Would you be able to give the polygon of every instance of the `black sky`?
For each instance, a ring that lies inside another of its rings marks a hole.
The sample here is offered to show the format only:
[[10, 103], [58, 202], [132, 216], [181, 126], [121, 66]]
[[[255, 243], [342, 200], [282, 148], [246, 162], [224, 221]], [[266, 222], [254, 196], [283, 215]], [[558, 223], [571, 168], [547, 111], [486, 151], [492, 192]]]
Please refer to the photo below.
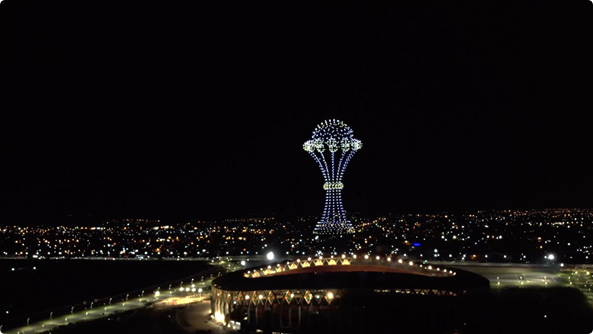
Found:
[[1, 116], [0, 216], [5, 224], [54, 219], [68, 214], [113, 217], [213, 217], [271, 213], [294, 215], [319, 213], [323, 204], [322, 175], [302, 147], [317, 123], [327, 118], [342, 119], [365, 145], [353, 159], [345, 175], [345, 209], [365, 213], [401, 211], [448, 211], [505, 208], [593, 207], [593, 154], [590, 116], [593, 66], [593, 4], [589, 1], [412, 1], [353, 3], [218, 2], [190, 4], [144, 1], [116, 2], [5, 0], [0, 5], [0, 76], [3, 98]]

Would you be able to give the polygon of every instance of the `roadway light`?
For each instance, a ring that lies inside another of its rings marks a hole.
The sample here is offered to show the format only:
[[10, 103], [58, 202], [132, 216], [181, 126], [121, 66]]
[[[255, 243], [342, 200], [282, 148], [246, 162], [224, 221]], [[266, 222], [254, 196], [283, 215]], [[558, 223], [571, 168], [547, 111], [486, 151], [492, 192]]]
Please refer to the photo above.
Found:
[[274, 253], [272, 252], [268, 252], [266, 256], [268, 260], [273, 260], [274, 258]]

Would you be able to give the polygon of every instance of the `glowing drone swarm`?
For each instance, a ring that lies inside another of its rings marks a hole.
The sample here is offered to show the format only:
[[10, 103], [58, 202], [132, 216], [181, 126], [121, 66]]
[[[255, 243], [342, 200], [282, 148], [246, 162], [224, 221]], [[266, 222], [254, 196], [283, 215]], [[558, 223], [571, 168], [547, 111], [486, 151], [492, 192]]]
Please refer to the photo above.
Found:
[[330, 234], [353, 233], [354, 231], [351, 223], [347, 220], [346, 213], [342, 203], [341, 192], [344, 187], [342, 181], [343, 175], [346, 168], [353, 155], [362, 147], [362, 142], [354, 138], [352, 129], [341, 121], [333, 119], [327, 120], [318, 125], [313, 132], [312, 139], [307, 141], [303, 144], [303, 149], [310, 154], [320, 167], [325, 182], [323, 186], [326, 192], [326, 196], [324, 210], [321, 219], [317, 224], [314, 230], [314, 234]]

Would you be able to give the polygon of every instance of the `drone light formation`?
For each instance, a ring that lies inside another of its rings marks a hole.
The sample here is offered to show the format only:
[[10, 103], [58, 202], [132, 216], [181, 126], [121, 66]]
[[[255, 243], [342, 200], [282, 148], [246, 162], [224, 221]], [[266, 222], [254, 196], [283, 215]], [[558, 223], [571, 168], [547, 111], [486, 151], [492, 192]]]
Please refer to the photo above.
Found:
[[344, 172], [350, 160], [357, 151], [362, 148], [362, 142], [354, 138], [352, 129], [343, 122], [339, 120], [331, 119], [323, 122], [318, 125], [313, 132], [312, 138], [303, 144], [303, 149], [310, 154], [320, 167], [325, 182], [323, 187], [326, 192], [325, 204], [322, 216], [320, 220], [317, 224], [313, 232], [315, 234], [335, 234], [354, 233], [354, 229], [350, 221], [347, 219], [345, 210], [342, 203], [341, 192], [344, 186], [342, 180]]

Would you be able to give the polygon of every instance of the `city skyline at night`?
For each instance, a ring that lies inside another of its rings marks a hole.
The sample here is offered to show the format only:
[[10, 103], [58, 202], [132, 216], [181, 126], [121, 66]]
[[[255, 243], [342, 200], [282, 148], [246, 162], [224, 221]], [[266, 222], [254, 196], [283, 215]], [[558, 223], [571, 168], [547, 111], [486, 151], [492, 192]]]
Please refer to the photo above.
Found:
[[162, 334], [275, 334], [500, 334], [589, 334], [593, 328], [593, 140], [590, 118], [593, 68], [593, 4], [590, 0], [441, 1], [317, 2], [313, 5], [293, 2], [90, 2], [74, 0], [0, 0], [0, 286], [0, 334]]

